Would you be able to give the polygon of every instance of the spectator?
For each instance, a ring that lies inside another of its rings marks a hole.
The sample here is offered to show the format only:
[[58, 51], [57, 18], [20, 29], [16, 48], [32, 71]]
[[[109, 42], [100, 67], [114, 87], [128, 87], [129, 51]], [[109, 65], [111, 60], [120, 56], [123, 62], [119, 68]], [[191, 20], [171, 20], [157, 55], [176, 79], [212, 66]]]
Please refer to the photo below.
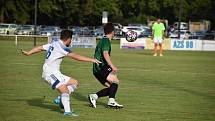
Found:
[[164, 34], [165, 28], [163, 23], [162, 23], [160, 18], [158, 18], [156, 22], [153, 24], [152, 29], [152, 36], [154, 43], [154, 52], [153, 56], [157, 56], [157, 47], [159, 44], [160, 48], [160, 56], [163, 56], [163, 52], [162, 43], [164, 38]]

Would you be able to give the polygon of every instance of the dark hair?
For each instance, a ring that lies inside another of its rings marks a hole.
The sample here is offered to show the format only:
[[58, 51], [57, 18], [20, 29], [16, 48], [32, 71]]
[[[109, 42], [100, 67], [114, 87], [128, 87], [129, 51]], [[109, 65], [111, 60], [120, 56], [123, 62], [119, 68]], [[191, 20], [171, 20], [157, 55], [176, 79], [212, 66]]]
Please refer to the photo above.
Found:
[[68, 30], [62, 30], [61, 32], [60, 39], [64, 41], [65, 40], [71, 38], [72, 38], [72, 31]]
[[109, 34], [114, 31], [114, 25], [113, 24], [109, 22], [110, 23], [106, 23], [104, 26], [104, 32], [106, 34], [104, 35]]

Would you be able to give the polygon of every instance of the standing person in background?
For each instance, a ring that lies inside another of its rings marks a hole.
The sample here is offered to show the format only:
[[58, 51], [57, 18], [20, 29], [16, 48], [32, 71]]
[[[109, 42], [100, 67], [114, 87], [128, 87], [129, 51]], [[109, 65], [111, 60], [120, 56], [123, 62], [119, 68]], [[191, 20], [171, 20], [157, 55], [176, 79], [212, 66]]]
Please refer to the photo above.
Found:
[[152, 36], [154, 43], [154, 52], [153, 56], [157, 56], [157, 48], [158, 44], [160, 48], [160, 56], [163, 56], [163, 52], [162, 43], [164, 39], [164, 35], [165, 27], [163, 23], [162, 23], [160, 18], [158, 18], [156, 22], [153, 24], [152, 29]]

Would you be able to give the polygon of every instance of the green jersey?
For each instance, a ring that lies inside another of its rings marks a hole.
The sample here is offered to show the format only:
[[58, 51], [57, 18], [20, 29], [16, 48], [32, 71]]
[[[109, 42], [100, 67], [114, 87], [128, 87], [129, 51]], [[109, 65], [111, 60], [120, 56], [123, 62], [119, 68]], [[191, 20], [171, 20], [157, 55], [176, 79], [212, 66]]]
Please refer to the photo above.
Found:
[[159, 23], [155, 22], [153, 25], [152, 29], [154, 32], [154, 37], [163, 37], [163, 32], [165, 29], [164, 24], [163, 23]]
[[103, 53], [104, 51], [108, 51], [110, 57], [111, 49], [111, 44], [110, 40], [106, 37], [103, 37], [98, 43], [95, 50], [94, 57], [96, 59], [102, 62], [102, 63], [98, 65], [95, 63], [93, 63], [93, 73], [97, 73], [100, 69], [101, 71], [101, 67], [108, 64], [104, 57]]

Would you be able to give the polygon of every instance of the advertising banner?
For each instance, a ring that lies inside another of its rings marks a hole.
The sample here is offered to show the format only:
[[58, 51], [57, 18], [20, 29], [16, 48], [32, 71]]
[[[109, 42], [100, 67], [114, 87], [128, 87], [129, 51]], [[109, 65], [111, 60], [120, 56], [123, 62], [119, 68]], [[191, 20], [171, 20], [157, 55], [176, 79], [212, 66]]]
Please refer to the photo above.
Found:
[[[171, 39], [167, 38], [166, 37], [163, 41], [162, 45], [164, 50], [170, 50], [171, 48]], [[146, 38], [146, 45], [145, 49], [154, 49], [154, 43], [152, 39], [150, 38]]]
[[[81, 48], [95, 48], [96, 46], [96, 38], [94, 37], [80, 37], [74, 36], [72, 40], [73, 40], [71, 47], [72, 45], [72, 47]], [[51, 40], [54, 41], [58, 41], [60, 38], [60, 36], [51, 36]]]
[[[163, 49], [166, 50], [184, 50], [201, 51], [215, 51], [215, 41], [211, 40], [207, 40], [189, 39], [176, 39], [165, 38], [163, 42]], [[128, 42], [125, 38], [121, 38], [120, 41], [120, 48], [137, 49], [152, 49], [154, 48], [154, 44], [152, 39], [150, 38], [138, 38], [136, 41], [132, 42]]]
[[172, 39], [171, 42], [171, 50], [197, 50], [196, 47], [196, 41], [191, 39], [190, 40], [188, 39]]
[[79, 48], [77, 47], [82, 48], [95, 48], [96, 46], [96, 37], [73, 37], [73, 40], [72, 47], [76, 47]]
[[205, 51], [215, 51], [215, 41], [207, 40], [202, 40], [202, 50]]
[[123, 49], [121, 48], [134, 49], [144, 49], [145, 47], [145, 38], [137, 38], [136, 41], [132, 42], [128, 42], [125, 38], [121, 38], [120, 41], [120, 48]]

